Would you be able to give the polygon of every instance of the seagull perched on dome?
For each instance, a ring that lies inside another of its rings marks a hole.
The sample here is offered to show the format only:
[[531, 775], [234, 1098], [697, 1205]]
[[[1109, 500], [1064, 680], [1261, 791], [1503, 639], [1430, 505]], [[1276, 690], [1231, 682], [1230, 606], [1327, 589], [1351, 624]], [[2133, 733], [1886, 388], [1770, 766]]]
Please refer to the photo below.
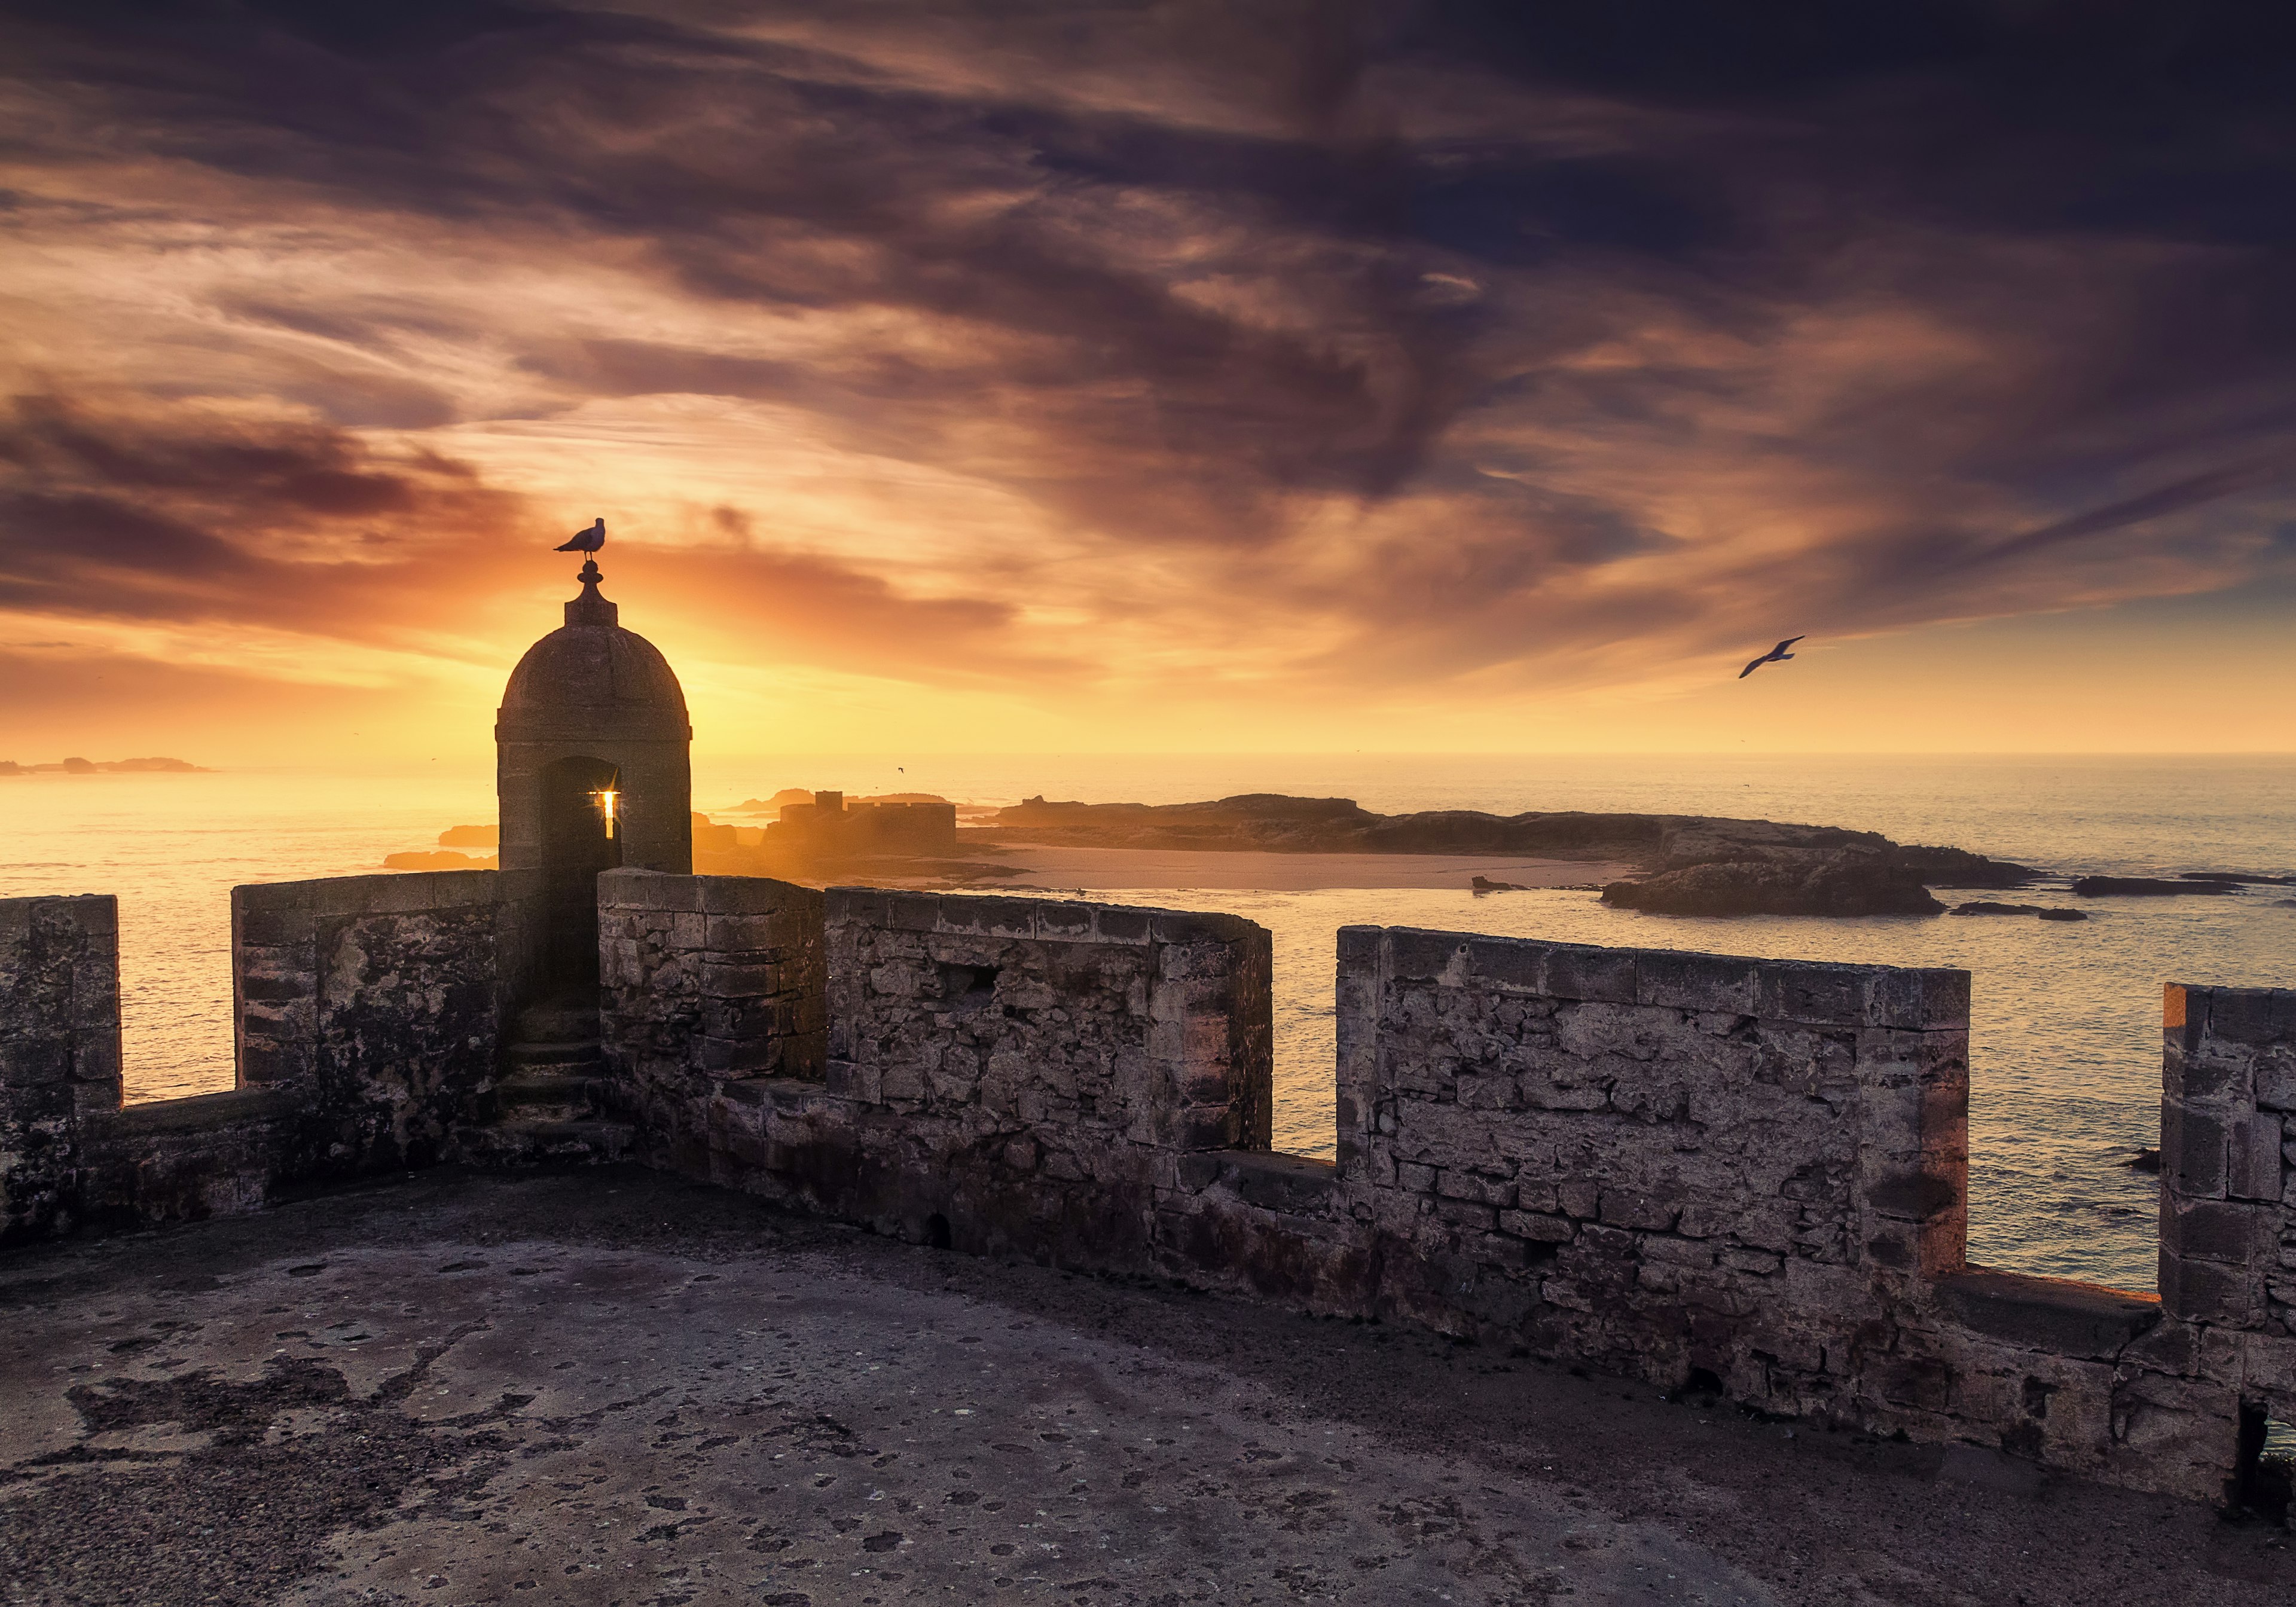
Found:
[[592, 526], [578, 533], [566, 543], [554, 550], [559, 552], [573, 552], [595, 553], [602, 548], [605, 539], [605, 527], [603, 518], [596, 519]]
[[1763, 664], [1775, 661], [1784, 661], [1797, 656], [1788, 651], [1792, 645], [1806, 637], [1799, 635], [1778, 642], [1773, 650], [1749, 661], [1737, 678], [1744, 678]]

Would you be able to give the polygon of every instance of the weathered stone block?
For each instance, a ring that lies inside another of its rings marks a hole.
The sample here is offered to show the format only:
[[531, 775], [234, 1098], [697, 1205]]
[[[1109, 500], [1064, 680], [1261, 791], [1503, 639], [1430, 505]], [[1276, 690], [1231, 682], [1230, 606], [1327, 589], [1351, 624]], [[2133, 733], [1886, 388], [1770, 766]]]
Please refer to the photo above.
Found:
[[704, 908], [703, 879], [634, 868], [619, 868], [602, 873], [598, 880], [598, 900], [602, 913], [602, 928], [611, 916], [610, 913], [627, 909], [634, 911], [701, 910]]
[[2202, 1043], [2177, 1054], [2173, 1081], [2178, 1098], [2191, 1106], [2220, 1109], [2245, 1108], [2255, 1102], [2255, 1074], [2258, 1052], [2247, 1045], [2203, 1037]]
[[1331, 1163], [1299, 1156], [1238, 1153], [1218, 1158], [1219, 1177], [1250, 1206], [1292, 1216], [1321, 1215], [1332, 1208], [1338, 1185], [1337, 1169]]
[[2245, 1329], [2259, 1324], [2265, 1316], [2260, 1275], [2252, 1275], [2248, 1269], [2219, 1262], [2183, 1257], [2164, 1245], [2160, 1255], [2159, 1291], [2164, 1311], [2184, 1321]]
[[1080, 902], [1041, 901], [1034, 906], [1030, 931], [1033, 939], [1044, 941], [1090, 942], [1094, 936], [1095, 909], [1093, 906]]
[[279, 1005], [310, 997], [316, 987], [316, 978], [308, 974], [281, 975], [250, 975], [240, 978], [239, 996], [244, 1004]]
[[1751, 1015], [1756, 1012], [1759, 992], [1759, 962], [1703, 954], [1645, 951], [1636, 956], [1636, 1002], [1640, 1004], [1692, 1011]]
[[2058, 1355], [2110, 1360], [2121, 1357], [2135, 1339], [2159, 1324], [2163, 1312], [2159, 1299], [2086, 1283], [1979, 1267], [1939, 1279], [1935, 1286], [1941, 1303], [1970, 1332], [2020, 1348]]
[[891, 926], [890, 910], [893, 895], [886, 890], [840, 886], [825, 889], [823, 894], [824, 924], [831, 929], [882, 930]]
[[[1156, 908], [1144, 911], [1151, 916], [1152, 940], [1157, 944], [1190, 946], [1201, 944], [1246, 948], [1264, 947], [1269, 942], [1267, 929], [1240, 916], [1213, 912], [1177, 911]], [[1125, 907], [1078, 904], [1048, 907], [1081, 908], [1096, 917], [1101, 911]]]
[[1423, 982], [1443, 979], [1463, 962], [1470, 944], [1456, 934], [1403, 928], [1387, 929], [1384, 966], [1388, 974], [1395, 979]]
[[2164, 1101], [2161, 1119], [2161, 1177], [2165, 1191], [2186, 1198], [2224, 1198], [2230, 1181], [2230, 1120], [2220, 1110], [2178, 1101]]
[[2208, 989], [2207, 1037], [2242, 1045], [2261, 1046], [2296, 1038], [2296, 989], [2217, 988]]
[[99, 1096], [115, 1104], [120, 1101], [123, 1076], [120, 1037], [115, 1023], [100, 1023], [74, 1033], [71, 1043], [71, 1075], [75, 1083], [96, 1091]]
[[42, 1036], [0, 1038], [0, 1087], [22, 1088], [67, 1085], [71, 1079], [73, 1056], [70, 1037], [61, 1032]]
[[1866, 973], [1863, 1021], [1867, 1026], [1919, 1031], [1968, 1029], [1970, 1015], [1970, 974], [1964, 970], [1940, 968], [1863, 967]]
[[1552, 1243], [1566, 1242], [1575, 1236], [1577, 1228], [1569, 1218], [1550, 1213], [1519, 1210], [1501, 1210], [1498, 1215], [1496, 1226], [1499, 1232], [1533, 1242]]
[[298, 1079], [308, 1070], [312, 1059], [306, 1045], [284, 1045], [250, 1033], [241, 1037], [238, 1053], [237, 1080], [242, 1086], [281, 1085]]
[[1611, 1104], [1611, 1090], [1602, 1082], [1575, 1086], [1558, 1086], [1551, 1081], [1526, 1080], [1519, 1088], [1524, 1104], [1537, 1111], [1562, 1112], [1577, 1111], [1588, 1112], [1603, 1111]]
[[2216, 1261], [2245, 1267], [2270, 1265], [2277, 1253], [2281, 1213], [2276, 1204], [2227, 1201], [2184, 1201], [2172, 1198], [2164, 1207], [2161, 1238], [2164, 1248], [2189, 1260]]
[[2259, 1051], [2254, 1070], [2255, 1096], [2259, 1105], [2286, 1114], [2296, 1114], [2296, 1042], [2283, 1042]]
[[1438, 1197], [1435, 1202], [1435, 1213], [1439, 1219], [1452, 1226], [1486, 1233], [1496, 1232], [1497, 1223], [1497, 1211], [1492, 1207], [1454, 1199]]
[[313, 918], [308, 909], [290, 902], [257, 904], [250, 900], [242, 906], [238, 897], [243, 890], [234, 889], [234, 944], [287, 948], [308, 940]]
[[1459, 969], [1455, 979], [1458, 986], [1484, 994], [1537, 995], [1545, 991], [1546, 969], [1555, 946], [1539, 941], [1482, 937], [1467, 939], [1463, 949], [1454, 950]]
[[1765, 1019], [1755, 1024], [1751, 1045], [1751, 1077], [1796, 1095], [1816, 1096], [1830, 1091], [1849, 1092], [1857, 1083], [1857, 1037], [1855, 1029], [1829, 1032], [1806, 1026]]
[[895, 931], [931, 933], [940, 931], [942, 900], [939, 896], [897, 893], [890, 897], [888, 924]]
[[1600, 1194], [1599, 1218], [1604, 1225], [1645, 1230], [1670, 1230], [1680, 1213], [1680, 1206], [1670, 1195], [1628, 1189], [1603, 1189]]
[[1633, 951], [1603, 949], [1573, 945], [1554, 945], [1548, 952], [1544, 990], [1557, 1000], [1630, 1004], [1636, 1001], [1638, 989], [1638, 955]]
[[1414, 1158], [1440, 1157], [1442, 1164], [1459, 1167], [1494, 1166], [1506, 1159], [1500, 1145], [1497, 1126], [1486, 1112], [1423, 1101], [1408, 1101], [1398, 1105], [1398, 1130], [1390, 1145], [1396, 1154]]
[[1767, 962], [1760, 966], [1758, 1006], [1754, 1013], [1764, 1020], [1855, 1027], [1866, 1024], [1866, 968], [1803, 962]]
[[781, 949], [803, 939], [800, 911], [754, 912], [736, 914], [678, 914], [669, 939], [677, 947], [727, 954]]
[[2276, 1112], [2251, 1111], [2235, 1114], [2227, 1127], [2226, 1194], [2232, 1198], [2279, 1202], [2283, 1191], [2283, 1120]]
[[[1858, 1140], [1865, 1152], [1900, 1163], [1926, 1153], [1945, 1156], [1966, 1155], [1968, 1089], [1964, 1044], [1951, 1042], [1926, 1046], [1918, 1057], [1901, 1049], [1878, 1057], [1860, 1054], [1857, 1067], [1860, 1087], [1857, 1106]], [[1959, 1034], [1933, 1034], [1922, 1037], [1959, 1040]]]
[[1445, 1198], [1498, 1207], [1513, 1207], [1515, 1203], [1515, 1187], [1511, 1177], [1503, 1178], [1479, 1173], [1467, 1168], [1453, 1167], [1443, 1171], [1437, 1180], [1436, 1192]]

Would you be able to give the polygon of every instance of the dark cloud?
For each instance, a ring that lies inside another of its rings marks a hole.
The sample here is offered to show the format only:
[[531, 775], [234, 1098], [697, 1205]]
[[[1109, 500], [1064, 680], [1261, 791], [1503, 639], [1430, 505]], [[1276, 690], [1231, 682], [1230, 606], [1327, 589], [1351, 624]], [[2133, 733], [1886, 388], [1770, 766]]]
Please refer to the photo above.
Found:
[[[2280, 520], [2296, 391], [2296, 139], [2282, 80], [2296, 24], [2254, 8], [2026, 4], [1542, 6], [1348, 4], [422, 4], [381, 8], [221, 1], [122, 20], [83, 6], [19, 7], [0, 40], [50, 131], [14, 141], [17, 163], [67, 190], [75, 174], [148, 162], [210, 177], [241, 205], [373, 236], [475, 241], [528, 263], [611, 261], [709, 318], [890, 319], [876, 346], [714, 344], [699, 332], [478, 322], [427, 301], [424, 286], [234, 290], [216, 310], [300, 347], [231, 393], [317, 410], [329, 422], [237, 439], [91, 434], [65, 413], [18, 414], [0, 585], [20, 608], [291, 611], [319, 584], [390, 587], [390, 565], [282, 551], [357, 527], [411, 542], [437, 527], [496, 542], [526, 515], [448, 457], [364, 447], [347, 430], [406, 431], [602, 398], [705, 395], [801, 410], [840, 447], [996, 483], [1110, 563], [1182, 555], [1213, 639], [1251, 614], [1326, 620], [1332, 647], [1299, 660], [1308, 677], [1465, 675], [1625, 640], [1662, 657], [1766, 632], [1781, 611], [1836, 635], [2232, 582]], [[957, 572], [926, 603], [854, 566], [710, 537], [680, 571], [694, 606], [767, 610], [807, 652], [919, 665], [939, 651], [1025, 676], [1042, 660], [1008, 653], [1020, 607]], [[491, 347], [511, 402], [425, 353]], [[1111, 580], [1103, 619], [1150, 606]]]
[[[50, 617], [167, 626], [249, 625], [339, 641], [438, 651], [459, 635], [485, 662], [500, 650], [487, 640], [503, 600], [531, 586], [534, 554], [557, 541], [523, 498], [487, 486], [468, 465], [430, 451], [381, 454], [335, 427], [237, 419], [193, 407], [113, 411], [45, 395], [15, 398], [0, 412], [0, 607]], [[740, 513], [723, 509], [715, 543], [652, 550], [644, 560], [644, 591], [661, 614], [717, 619], [750, 655], [791, 656], [883, 673], [980, 679], [992, 662], [997, 674], [1078, 673], [1078, 668], [1014, 643], [1010, 604], [974, 598], [911, 599], [877, 576], [757, 541]]]
[[2022, 533], [1983, 550], [1982, 559], [1997, 562], [2080, 540], [2084, 537], [2145, 524], [2189, 509], [2201, 507], [2261, 488], [2285, 482], [2292, 466], [2285, 461], [2237, 464], [2197, 474]]

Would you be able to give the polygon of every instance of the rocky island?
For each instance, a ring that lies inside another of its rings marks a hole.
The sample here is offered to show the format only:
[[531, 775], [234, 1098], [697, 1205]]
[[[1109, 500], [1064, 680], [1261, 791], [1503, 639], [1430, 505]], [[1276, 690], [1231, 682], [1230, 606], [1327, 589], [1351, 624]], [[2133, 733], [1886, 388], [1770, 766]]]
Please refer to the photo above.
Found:
[[[1479, 895], [1526, 890], [1523, 882], [1480, 873], [1509, 857], [1543, 887], [1586, 887], [1612, 907], [1670, 915], [1928, 916], [1948, 912], [1931, 890], [2018, 890], [2060, 876], [1955, 847], [1900, 844], [1877, 832], [1813, 824], [1690, 815], [1623, 812], [1431, 810], [1383, 816], [1347, 799], [1256, 793], [1183, 804], [1092, 803], [1031, 798], [1003, 808], [955, 803], [934, 794], [906, 793], [847, 799], [841, 792], [789, 790], [739, 804], [730, 814], [780, 814], [772, 824], [738, 826], [693, 814], [693, 860], [705, 873], [770, 877], [820, 886], [859, 878], [912, 886], [1070, 885], [1058, 850], [1132, 850], [1128, 857], [1221, 855], [1259, 863], [1233, 884], [1204, 881], [1201, 859], [1179, 880], [1106, 880], [1105, 886], [1277, 886], [1266, 856], [1285, 856], [1312, 878], [1342, 856], [1456, 861], [1458, 881], [1369, 880], [1302, 883], [1341, 886], [1464, 885]], [[2290, 877], [2211, 871], [2159, 877], [2075, 877], [2068, 889], [2075, 897], [2226, 895], [2290, 884]], [[493, 825], [459, 825], [439, 835], [437, 849], [390, 854], [383, 865], [400, 872], [494, 867], [497, 834]], [[1953, 906], [1950, 914], [2082, 922], [2080, 909], [1979, 900]], [[1128, 865], [1121, 876], [1169, 875], [1172, 868]], [[1562, 864], [1587, 867], [1566, 881], [1554, 874]], [[1342, 874], [1365, 875], [1360, 857]]]
[[154, 756], [109, 761], [92, 761], [82, 757], [69, 757], [58, 762], [26, 765], [12, 759], [0, 759], [0, 775], [53, 773], [78, 775], [134, 773], [207, 773], [205, 768], [176, 758]]
[[1945, 908], [1927, 890], [1932, 885], [1981, 889], [2021, 888], [2037, 877], [2035, 870], [1956, 849], [1898, 844], [1878, 833], [1833, 827], [1682, 815], [1539, 810], [1508, 816], [1470, 810], [1423, 811], [1387, 816], [1363, 808], [1351, 799], [1249, 794], [1208, 802], [1160, 805], [1062, 802], [1034, 798], [997, 812], [989, 824], [968, 835], [987, 843], [1052, 843], [1084, 847], [1388, 854], [1516, 854], [1630, 864], [1642, 873], [1603, 885], [1603, 899], [1619, 907], [1680, 914], [1931, 914]]

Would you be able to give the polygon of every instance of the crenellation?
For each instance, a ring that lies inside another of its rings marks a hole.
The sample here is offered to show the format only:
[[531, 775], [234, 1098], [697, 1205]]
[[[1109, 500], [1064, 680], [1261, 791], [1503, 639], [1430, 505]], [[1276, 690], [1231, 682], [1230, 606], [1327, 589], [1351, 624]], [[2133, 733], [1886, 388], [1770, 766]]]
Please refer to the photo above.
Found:
[[[8, 1209], [0, 1231], [20, 1235], [76, 1226], [166, 1221], [259, 1207], [283, 1184], [437, 1160], [452, 1149], [494, 1069], [495, 986], [493, 881], [488, 872], [429, 877], [352, 878], [235, 890], [234, 971], [239, 1089], [234, 1094], [121, 1107], [116, 911], [109, 898], [0, 900], [0, 1127], [16, 1129], [14, 1142], [3, 1142]], [[44, 1078], [37, 1054], [7, 1053], [12, 1044], [61, 1055], [62, 1081]], [[45, 999], [23, 995], [27, 976], [47, 989]]]
[[85, 1119], [118, 1106], [120, 1096], [117, 904], [110, 895], [0, 899], [0, 1243], [68, 1228], [79, 1218], [80, 1177], [86, 1164]]
[[[2132, 1487], [2213, 1499], [2232, 1475], [2243, 1404], [2296, 1417], [2296, 1016], [2284, 992], [2171, 987], [2165, 1004], [2160, 1297], [1967, 1267], [1968, 990], [1964, 974], [1629, 950], [1406, 930], [1347, 928], [1337, 938], [1334, 1161], [1272, 1154], [1272, 949], [1266, 931], [1238, 918], [1038, 898], [937, 895], [614, 869], [597, 877], [598, 1093], [646, 1163], [939, 1246], [1159, 1275], [1335, 1316], [1386, 1319], [1673, 1388], [1704, 1378], [1750, 1408], [1933, 1440], [1958, 1440]], [[116, 918], [107, 899], [0, 903], [0, 1125], [12, 1234], [258, 1208], [283, 1183], [451, 1158], [514, 1160], [493, 1137], [501, 1020], [533, 934], [515, 876], [453, 873], [242, 889], [234, 899], [240, 1091], [119, 1111]]]

